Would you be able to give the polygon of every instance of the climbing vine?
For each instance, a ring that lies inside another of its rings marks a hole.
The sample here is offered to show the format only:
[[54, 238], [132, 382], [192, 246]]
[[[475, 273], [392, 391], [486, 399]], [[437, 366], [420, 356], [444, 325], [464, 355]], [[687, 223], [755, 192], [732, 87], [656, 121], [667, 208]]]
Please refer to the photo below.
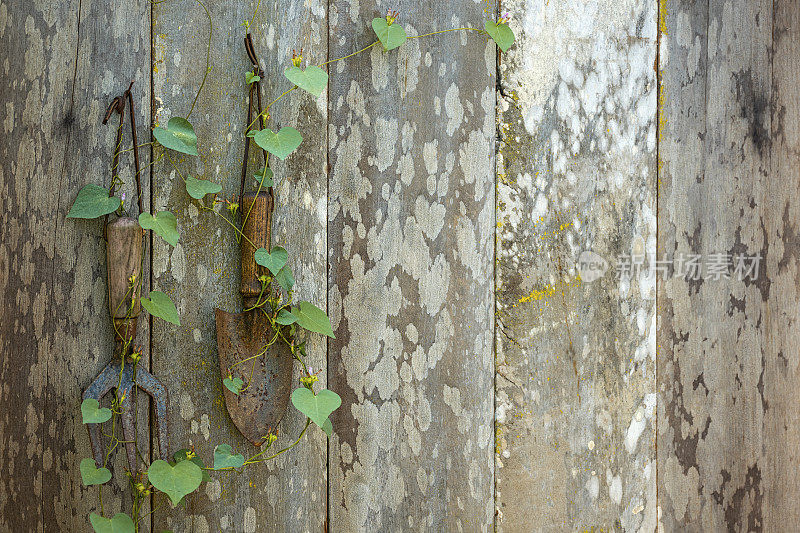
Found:
[[[102, 488], [111, 478], [109, 459], [120, 444], [129, 444], [118, 437], [119, 420], [125, 410], [135, 405], [137, 386], [127, 389], [122, 384], [122, 373], [130, 365], [136, 377], [142, 351], [134, 346], [132, 337], [116, 330], [123, 342], [117, 354], [121, 358], [119, 386], [109, 408], [101, 407], [98, 399], [88, 398], [80, 406], [83, 424], [111, 424], [101, 464], [91, 457], [80, 461], [80, 472], [85, 486], [98, 485], [100, 514], [92, 513], [88, 519], [96, 532], [137, 532], [140, 522], [168, 500], [175, 507], [210, 478], [209, 472], [237, 470], [273, 459], [298, 444], [312, 423], [318, 426], [330, 437], [333, 430], [329, 415], [341, 405], [341, 397], [328, 389], [314, 390], [318, 379], [305, 362], [305, 337], [310, 334], [334, 335], [328, 315], [311, 302], [293, 300], [295, 280], [288, 264], [288, 253], [283, 247], [259, 248], [242, 231], [249, 215], [236, 201], [221, 198], [221, 184], [182, 172], [172, 153], [199, 157], [196, 133], [188, 119], [211, 69], [209, 64], [211, 40], [209, 32], [207, 63], [202, 82], [186, 118], [172, 116], [167, 123], [151, 130], [155, 141], [141, 145], [161, 146], [164, 150], [149, 166], [166, 159], [184, 183], [186, 192], [200, 209], [212, 214], [233, 231], [238, 241], [246, 240], [255, 248], [254, 261], [266, 270], [259, 280], [261, 291], [255, 303], [245, 311], [256, 310], [264, 315], [273, 334], [257, 354], [234, 362], [222, 377], [222, 385], [237, 396], [251, 386], [253, 372], [247, 370], [248, 364], [265, 355], [272, 344], [285, 343], [302, 369], [299, 387], [291, 393], [292, 405], [307, 417], [304, 427], [296, 439], [280, 450], [272, 450], [278, 435], [271, 430], [263, 437], [258, 452], [248, 457], [235, 453], [230, 444], [218, 444], [213, 451], [213, 464], [208, 467], [194, 449], [183, 449], [173, 455], [172, 461], [153, 460], [144, 472], [136, 472], [136, 465], [128, 474], [133, 501], [131, 514], [120, 513], [108, 518], [103, 505]], [[504, 53], [515, 41], [507, 13], [497, 20], [485, 20], [483, 29], [468, 27], [452, 28], [409, 37], [397, 21], [398, 13], [390, 10], [385, 17], [374, 18], [370, 23], [376, 38], [374, 42], [351, 54], [316, 65], [304, 65], [302, 52], [293, 54], [291, 65], [283, 73], [291, 86], [260, 111], [244, 131], [265, 152], [264, 165], [252, 175], [257, 186], [256, 196], [274, 185], [276, 177], [269, 166], [269, 155], [284, 160], [297, 150], [304, 139], [296, 128], [286, 126], [276, 131], [266, 126], [270, 118], [270, 107], [298, 88], [318, 98], [328, 84], [326, 65], [358, 55], [380, 44], [385, 53], [396, 49], [410, 39], [460, 31], [473, 32], [490, 37]], [[127, 216], [125, 195], [115, 196], [114, 189], [123, 184], [116, 173], [121, 137], [118, 131], [110, 189], [90, 184], [81, 189], [67, 216], [71, 218], [94, 219], [110, 215]], [[167, 294], [154, 290], [145, 298], [140, 298], [141, 276], [133, 275], [128, 281], [125, 319], [134, 319], [137, 299], [150, 315], [180, 326], [178, 310]], [[153, 213], [141, 212], [138, 217], [139, 227], [153, 232], [174, 248], [180, 239], [176, 216], [168, 210]], [[146, 498], [160, 493], [166, 498], [145, 515], [140, 512]], [[253, 70], [243, 74], [247, 87], [260, 80], [259, 72]], [[203, 2], [196, 0], [205, 11], [211, 25], [211, 17]], [[136, 447], [137, 461], [147, 464]], [[250, 21], [244, 21], [245, 31], [249, 34]], [[136, 180], [144, 169], [137, 169]], [[260, 121], [262, 129], [253, 129]]]

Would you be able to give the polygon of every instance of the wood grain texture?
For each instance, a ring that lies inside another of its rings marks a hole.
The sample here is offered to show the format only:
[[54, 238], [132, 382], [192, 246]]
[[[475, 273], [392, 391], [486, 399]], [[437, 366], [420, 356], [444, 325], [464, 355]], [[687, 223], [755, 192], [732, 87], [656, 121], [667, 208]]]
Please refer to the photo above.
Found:
[[[386, 54], [380, 46], [331, 66], [329, 144], [330, 171], [329, 232], [329, 308], [337, 340], [330, 341], [329, 374], [331, 388], [342, 396], [343, 404], [332, 417], [335, 434], [330, 443], [330, 527], [337, 531], [443, 530], [487, 531], [493, 527], [493, 468], [492, 441], [493, 390], [493, 280], [494, 170], [495, 46], [476, 34], [451, 33], [409, 41], [398, 50]], [[447, 3], [404, 1], [392, 4], [409, 36], [463, 25], [483, 27], [483, 5], [461, 0]], [[332, 1], [330, 21], [331, 58], [345, 56], [376, 40], [369, 22], [386, 14], [387, 3]]]
[[[66, 215], [80, 188], [90, 182], [108, 187], [116, 127], [101, 125], [107, 104], [136, 78], [134, 89], [139, 125], [149, 123], [149, 8], [147, 2], [70, 3], [0, 2], [0, 136], [0, 311], [0, 468], [0, 531], [84, 531], [88, 526], [88, 513], [97, 510], [97, 488], [83, 487], [78, 467], [80, 460], [91, 455], [87, 432], [80, 415], [81, 391], [112, 358], [113, 340], [106, 291], [105, 244], [102, 238], [102, 222], [65, 219]], [[130, 501], [119, 492], [127, 486], [125, 454], [119, 454], [114, 464], [115, 479], [104, 492], [107, 512], [130, 508]], [[128, 154], [123, 154], [121, 173], [129, 199], [133, 197], [133, 166]], [[144, 454], [148, 455], [147, 417], [139, 419]], [[148, 328], [145, 320], [140, 324], [138, 343], [148, 346]], [[124, 54], [111, 51], [109, 42], [125, 50]], [[148, 152], [144, 150], [142, 164], [148, 164]], [[142, 182], [149, 197], [147, 174]], [[129, 126], [123, 139], [130, 144]]]
[[[154, 189], [156, 209], [170, 208], [177, 214], [181, 240], [174, 249], [156, 238], [154, 264], [155, 287], [168, 293], [178, 305], [182, 325], [178, 328], [157, 320], [154, 340], [155, 374], [164, 378], [172, 398], [171, 429], [174, 450], [190, 445], [211, 465], [214, 445], [228, 443], [247, 456], [256, 450], [235, 429], [225, 408], [217, 358], [214, 307], [239, 312], [240, 248], [230, 227], [212, 214], [198, 210], [169, 164], [158, 164]], [[278, 460], [247, 469], [243, 474], [218, 474], [196, 495], [192, 496], [186, 509], [158, 511], [155, 522], [176, 531], [320, 531], [326, 515], [326, 436], [313, 427], [299, 445]], [[318, 100], [296, 90], [273, 107], [270, 127], [295, 126], [305, 138], [299, 150], [283, 163], [273, 157], [270, 164], [275, 172], [277, 202], [273, 222], [273, 244], [285, 247], [297, 282], [295, 297], [325, 307], [326, 222], [326, 108], [324, 95]], [[245, 72], [251, 69], [244, 47], [242, 22], [252, 17], [256, 2], [207, 3], [214, 23], [211, 73], [190, 119], [198, 135], [201, 158], [188, 158], [176, 163], [184, 172], [220, 183], [227, 198], [238, 196], [247, 103]], [[208, 19], [198, 3], [188, 0], [154, 5], [154, 87], [156, 123], [165, 124], [171, 116], [186, 116], [204, 73]], [[282, 73], [290, 64], [291, 50], [303, 48], [306, 59], [313, 64], [324, 62], [327, 51], [326, 7], [322, 2], [263, 1], [250, 30], [265, 73], [262, 83], [264, 105], [292, 86]], [[281, 438], [274, 444], [281, 447], [297, 437], [305, 420], [291, 405], [280, 427]], [[306, 362], [325, 378], [326, 343], [319, 335], [311, 335]], [[256, 169], [256, 150], [252, 149], [250, 176]], [[254, 180], [248, 180], [246, 191], [251, 189]]]
[[798, 239], [800, 118], [797, 57], [800, 50], [800, 5], [795, 1], [715, 1], [700, 5], [684, 2], [667, 3], [662, 70], [665, 119], [660, 153], [663, 160], [659, 201], [659, 242], [665, 255], [701, 254], [706, 262], [712, 254], [722, 254], [735, 264], [737, 255], [762, 256], [756, 278], [714, 278], [705, 267], [699, 280], [673, 276], [660, 283], [658, 456], [661, 526], [666, 530], [787, 530], [800, 520], [798, 461], [798, 298]]
[[[518, 37], [514, 47], [501, 57], [500, 72], [497, 219], [497, 353], [496, 447], [498, 531], [654, 530], [656, 517], [654, 426], [655, 406], [655, 282], [649, 275], [634, 275], [630, 281], [617, 277], [617, 256], [655, 253], [656, 135], [656, 6], [654, 2], [604, 1], [527, 2], [513, 0], [502, 4], [513, 15], [511, 26]], [[576, 267], [582, 253], [589, 251], [606, 262], [608, 270], [595, 280]]]

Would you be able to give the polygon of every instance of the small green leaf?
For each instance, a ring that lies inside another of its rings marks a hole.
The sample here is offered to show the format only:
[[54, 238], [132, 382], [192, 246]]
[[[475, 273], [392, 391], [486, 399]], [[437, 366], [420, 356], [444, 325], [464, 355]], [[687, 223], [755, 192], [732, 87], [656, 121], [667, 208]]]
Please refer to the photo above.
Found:
[[322, 426], [323, 431], [326, 433], [329, 438], [332, 436], [333, 428], [332, 429], [332, 424], [329, 418], [327, 418]]
[[279, 272], [275, 275], [275, 279], [282, 288], [288, 292], [294, 286], [295, 282], [290, 266], [286, 265], [281, 268]]
[[270, 187], [274, 185], [273, 172], [271, 168], [267, 167], [265, 174], [263, 168], [255, 173], [254, 176], [258, 185], [259, 183], [264, 187]]
[[255, 137], [255, 135], [259, 133], [260, 130], [254, 129], [250, 129], [252, 130], [247, 131], [246, 136], [249, 137]]
[[254, 138], [256, 143], [262, 148], [283, 160], [298, 148], [302, 141], [302, 136], [295, 128], [289, 127], [283, 127], [277, 134], [270, 129], [266, 128], [259, 131]]
[[205, 470], [205, 466], [204, 462], [200, 456], [194, 455], [190, 458], [188, 457], [189, 453], [194, 453], [189, 449], [181, 449], [173, 455], [173, 459], [175, 463], [185, 460], [189, 460], [194, 463], [201, 468], [203, 475], [202, 482], [207, 482], [211, 481], [211, 477], [207, 470]]
[[223, 379], [224, 386], [234, 394], [238, 396], [244, 384], [243, 380], [237, 377], [232, 378], [227, 378]]
[[284, 248], [277, 246], [272, 248], [271, 254], [264, 248], [257, 249], [254, 254], [254, 258], [257, 264], [267, 268], [275, 277], [286, 263], [288, 259], [288, 253]]
[[197, 148], [197, 138], [192, 126], [186, 119], [179, 117], [173, 117], [169, 120], [166, 128], [160, 127], [156, 127], [153, 131], [153, 135], [160, 144], [166, 148], [190, 155], [198, 155]]
[[199, 200], [203, 198], [207, 194], [214, 194], [220, 192], [222, 189], [221, 185], [208, 180], [194, 178], [188, 174], [185, 182], [187, 193], [193, 198]]
[[151, 291], [148, 298], [142, 298], [141, 303], [151, 315], [161, 318], [166, 321], [179, 326], [180, 322], [176, 307], [169, 297], [164, 293], [160, 291]]
[[118, 513], [112, 518], [106, 518], [91, 512], [90, 517], [90, 521], [95, 533], [134, 533], [135, 530], [134, 523], [131, 517], [123, 513]]
[[507, 24], [502, 23], [498, 24], [492, 21], [486, 21], [484, 26], [486, 32], [494, 41], [501, 50], [505, 52], [514, 44], [515, 38], [514, 34]]
[[184, 496], [193, 492], [200, 486], [203, 477], [201, 468], [191, 461], [182, 461], [178, 462], [173, 466], [162, 460], [157, 460], [152, 463], [148, 469], [148, 479], [155, 488], [167, 494], [173, 505], [177, 505]]
[[319, 97], [326, 86], [328, 82], [328, 74], [322, 69], [316, 66], [310, 66], [303, 70], [297, 66], [293, 66], [286, 69], [284, 72], [285, 77], [291, 82], [316, 97]]
[[403, 27], [396, 23], [389, 25], [385, 18], [375, 18], [372, 22], [372, 27], [376, 35], [383, 46], [384, 51], [389, 51], [402, 45], [407, 40], [407, 36]]
[[297, 324], [305, 329], [309, 331], [320, 333], [335, 339], [330, 323], [329, 319], [325, 312], [309, 302], [301, 301], [298, 305], [292, 308], [292, 312], [297, 318]]
[[331, 413], [341, 405], [341, 398], [335, 392], [325, 389], [322, 390], [316, 395], [310, 390], [304, 387], [300, 387], [293, 392], [291, 398], [293, 404], [298, 410], [309, 418], [316, 424], [324, 429], [325, 423]]
[[95, 423], [102, 423], [108, 421], [112, 416], [112, 411], [107, 408], [100, 408], [99, 400], [91, 398], [83, 399], [81, 406], [82, 420], [84, 424]]
[[95, 460], [90, 458], [81, 459], [80, 468], [81, 475], [84, 485], [88, 486], [95, 485], [101, 485], [109, 481], [112, 476], [110, 470], [106, 468], [97, 468]]
[[88, 184], [80, 190], [66, 217], [70, 218], [93, 219], [113, 212], [119, 208], [121, 204], [120, 198], [110, 196], [108, 190], [102, 187], [92, 184]]
[[168, 211], [160, 211], [154, 216], [149, 213], [141, 213], [138, 218], [139, 224], [142, 228], [152, 230], [173, 247], [177, 245], [179, 237], [179, 233], [177, 230], [177, 220], [174, 214]]
[[246, 72], [245, 75], [246, 79], [246, 83], [249, 85], [253, 83], [261, 80], [261, 77], [257, 75], [253, 72], [252, 71], [250, 72]]
[[285, 309], [281, 309], [275, 321], [279, 324], [284, 325], [289, 325], [297, 321], [297, 317], [289, 311]]
[[235, 468], [239, 468], [244, 465], [245, 459], [242, 455], [238, 454], [233, 455], [232, 448], [229, 444], [219, 444], [214, 451], [214, 469]]

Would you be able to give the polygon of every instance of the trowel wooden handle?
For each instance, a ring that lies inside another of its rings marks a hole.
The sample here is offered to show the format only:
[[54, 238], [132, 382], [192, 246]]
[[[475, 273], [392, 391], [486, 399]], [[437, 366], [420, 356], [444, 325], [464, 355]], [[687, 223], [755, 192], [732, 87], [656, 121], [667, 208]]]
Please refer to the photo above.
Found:
[[[256, 298], [261, 294], [261, 283], [257, 278], [267, 272], [266, 268], [262, 267], [255, 262], [254, 255], [257, 248], [264, 248], [269, 251], [271, 247], [271, 220], [273, 196], [263, 191], [257, 197], [255, 193], [246, 193], [242, 197], [240, 210], [242, 217], [247, 217], [242, 233], [248, 238], [242, 239], [241, 250], [241, 286], [240, 290], [245, 300]], [[253, 243], [256, 247], [251, 244], [247, 239]], [[248, 306], [246, 301], [244, 306]]]

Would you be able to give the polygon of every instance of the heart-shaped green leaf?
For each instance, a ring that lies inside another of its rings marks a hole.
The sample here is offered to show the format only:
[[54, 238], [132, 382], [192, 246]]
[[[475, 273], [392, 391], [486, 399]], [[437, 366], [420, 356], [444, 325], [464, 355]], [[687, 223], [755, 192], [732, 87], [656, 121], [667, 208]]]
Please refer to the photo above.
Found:
[[214, 451], [214, 469], [235, 468], [239, 468], [244, 465], [245, 459], [241, 454], [233, 454], [232, 447], [228, 444], [219, 444]]
[[139, 223], [142, 228], [152, 230], [172, 246], [176, 246], [179, 238], [179, 233], [177, 230], [177, 220], [174, 214], [168, 211], [162, 211], [153, 216], [149, 213], [141, 213], [138, 219]]
[[161, 318], [166, 321], [179, 326], [180, 322], [176, 307], [169, 297], [164, 293], [160, 291], [151, 291], [148, 298], [142, 298], [141, 303], [151, 315]]
[[302, 136], [295, 128], [289, 127], [283, 127], [277, 134], [270, 129], [266, 128], [258, 132], [254, 137], [256, 143], [262, 148], [283, 160], [298, 148], [302, 141]]
[[81, 189], [78, 194], [75, 201], [68, 212], [67, 217], [72, 218], [93, 219], [113, 212], [119, 208], [121, 204], [120, 198], [110, 196], [108, 190], [102, 187], [92, 184], [88, 184]]
[[324, 429], [325, 423], [331, 413], [341, 405], [341, 398], [335, 392], [325, 389], [322, 390], [316, 395], [310, 390], [304, 387], [300, 387], [293, 392], [291, 398], [293, 404], [298, 410], [309, 418], [316, 424]]
[[243, 380], [237, 377], [227, 378], [223, 379], [224, 386], [234, 394], [238, 396], [244, 384]]
[[403, 27], [396, 23], [389, 25], [385, 18], [375, 18], [372, 22], [372, 27], [376, 35], [383, 46], [385, 51], [389, 51], [402, 45], [407, 40], [407, 36]]
[[505, 53], [514, 43], [515, 39], [515, 35], [508, 25], [503, 23], [499, 24], [492, 21], [486, 21], [484, 26], [486, 32], [494, 41], [501, 50]]
[[157, 141], [166, 148], [191, 155], [198, 155], [197, 148], [197, 138], [192, 126], [186, 119], [179, 117], [173, 117], [169, 120], [166, 128], [161, 127], [157, 127], [153, 130], [153, 134]]
[[288, 291], [294, 286], [295, 282], [292, 272], [289, 266], [285, 265], [278, 273], [275, 277], [276, 282], [285, 290]]
[[256, 263], [268, 269], [275, 277], [286, 263], [288, 259], [288, 253], [284, 248], [277, 246], [272, 248], [271, 254], [265, 248], [260, 248], [254, 252], [254, 256]]
[[281, 309], [276, 319], [275, 318], [276, 323], [283, 325], [289, 325], [297, 321], [297, 317], [289, 311], [285, 309]]
[[109, 481], [112, 476], [110, 470], [106, 468], [97, 468], [95, 460], [90, 458], [81, 459], [80, 468], [81, 475], [84, 485], [88, 486], [95, 485], [101, 485]]
[[273, 172], [271, 168], [267, 167], [265, 173], [263, 168], [255, 173], [254, 176], [256, 180], [256, 184], [261, 184], [262, 187], [270, 187], [274, 185]]
[[[203, 476], [202, 482], [207, 482], [211, 481], [211, 477], [208, 472], [205, 468], [204, 462], [201, 457], [195, 454], [192, 450], [188, 449], [181, 449], [173, 455], [173, 459], [175, 463], [185, 460], [189, 460], [194, 463], [201, 468]], [[188, 456], [191, 454], [191, 457]]]
[[214, 194], [220, 192], [222, 189], [221, 185], [208, 180], [194, 178], [190, 175], [187, 175], [186, 182], [186, 190], [191, 197], [198, 200], [202, 199], [207, 194]]
[[328, 74], [322, 69], [316, 66], [310, 66], [303, 70], [297, 66], [293, 66], [288, 68], [284, 71], [285, 77], [291, 82], [316, 97], [318, 98], [328, 83]]
[[200, 486], [203, 477], [201, 468], [191, 461], [182, 461], [178, 462], [173, 466], [162, 460], [155, 460], [150, 466], [148, 470], [148, 478], [151, 484], [157, 489], [167, 494], [172, 502], [173, 506], [178, 504], [184, 496], [193, 492]]
[[309, 331], [320, 333], [335, 339], [331, 326], [330, 321], [325, 312], [309, 302], [301, 301], [298, 305], [292, 308], [292, 312], [297, 318], [297, 324], [305, 329]]
[[123, 513], [118, 513], [112, 518], [106, 518], [96, 514], [97, 513], [90, 513], [90, 522], [95, 532], [96, 533], [134, 533], [135, 530], [134, 523], [131, 517]]
[[108, 421], [112, 416], [111, 410], [107, 408], [101, 408], [98, 400], [91, 398], [83, 399], [81, 406], [82, 420], [84, 424], [95, 423], [102, 423]]
[[332, 436], [333, 428], [332, 429], [332, 424], [329, 418], [327, 419], [326, 419], [322, 427], [323, 431], [326, 433], [329, 438]]
[[251, 71], [245, 73], [246, 81], [248, 85], [261, 80], [261, 77], [255, 74], [255, 73]]

